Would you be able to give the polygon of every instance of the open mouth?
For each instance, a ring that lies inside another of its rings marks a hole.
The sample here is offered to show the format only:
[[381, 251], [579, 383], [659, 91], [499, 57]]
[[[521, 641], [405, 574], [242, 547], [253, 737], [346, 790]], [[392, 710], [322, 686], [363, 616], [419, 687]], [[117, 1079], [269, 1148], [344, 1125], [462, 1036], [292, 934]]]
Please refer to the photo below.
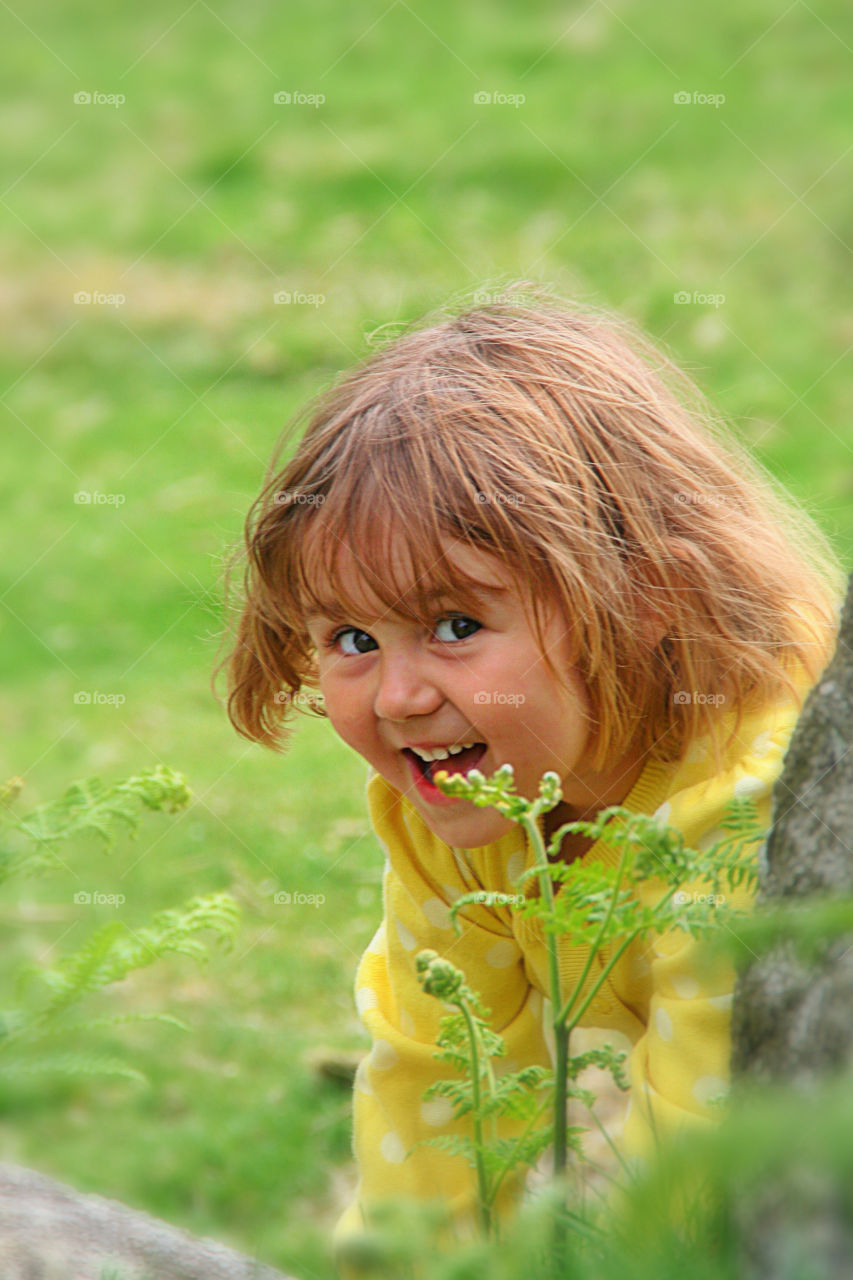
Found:
[[421, 759], [415, 752], [408, 748], [403, 748], [403, 754], [412, 761], [423, 779], [434, 786], [433, 777], [437, 772], [444, 771], [451, 775], [457, 773], [466, 776], [469, 771], [477, 766], [487, 751], [487, 746], [483, 743], [477, 743], [461, 752], [451, 755], [444, 759], [439, 759], [427, 762]]

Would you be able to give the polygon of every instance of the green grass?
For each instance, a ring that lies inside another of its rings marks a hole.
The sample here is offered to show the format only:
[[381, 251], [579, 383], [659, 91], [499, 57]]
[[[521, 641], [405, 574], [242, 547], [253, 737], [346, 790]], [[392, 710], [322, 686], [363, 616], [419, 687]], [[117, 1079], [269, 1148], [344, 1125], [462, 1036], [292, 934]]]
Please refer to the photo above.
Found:
[[[853, 548], [850, 385], [842, 361], [853, 339], [849, 315], [850, 24], [842, 0], [817, 5], [661, 5], [371, 4], [169, 6], [155, 0], [139, 14], [94, 0], [65, 8], [36, 3], [6, 11], [5, 101], [0, 114], [8, 177], [0, 255], [4, 276], [2, 501], [6, 530], [0, 609], [2, 776], [25, 775], [24, 803], [44, 802], [79, 775], [121, 776], [162, 760], [185, 772], [198, 798], [186, 815], [152, 820], [110, 857], [80, 846], [62, 877], [7, 889], [1, 898], [9, 965], [77, 945], [102, 917], [72, 903], [79, 886], [126, 893], [129, 922], [207, 890], [229, 887], [244, 903], [244, 926], [234, 955], [198, 972], [184, 957], [143, 972], [103, 1006], [174, 1010], [193, 1024], [190, 1035], [163, 1026], [128, 1031], [120, 1042], [151, 1077], [152, 1088], [61, 1084], [4, 1096], [0, 1128], [8, 1156], [225, 1240], [303, 1276], [330, 1276], [326, 1239], [350, 1171], [348, 1094], [314, 1078], [305, 1055], [319, 1044], [364, 1044], [350, 996], [356, 960], [379, 920], [381, 855], [366, 825], [363, 764], [323, 723], [305, 721], [285, 759], [239, 740], [207, 688], [221, 627], [220, 561], [239, 531], [280, 428], [311, 394], [363, 354], [368, 333], [506, 277], [534, 278], [626, 312], [673, 351], [769, 467], [817, 517], [849, 565]], [[273, 906], [273, 887], [326, 893], [323, 908]], [[126, 94], [123, 107], [74, 106], [79, 90]], [[326, 94], [322, 107], [273, 104], [280, 89]], [[78, 290], [126, 295], [119, 308], [74, 305]], [[674, 92], [725, 93], [723, 106], [674, 105]], [[324, 295], [322, 306], [273, 304], [277, 289]], [[122, 694], [122, 707], [74, 704], [78, 690]], [[680, 290], [726, 295], [720, 307], [674, 304]], [[526, 95], [520, 107], [475, 104], [480, 91]], [[123, 495], [123, 505], [74, 503], [79, 490]]]

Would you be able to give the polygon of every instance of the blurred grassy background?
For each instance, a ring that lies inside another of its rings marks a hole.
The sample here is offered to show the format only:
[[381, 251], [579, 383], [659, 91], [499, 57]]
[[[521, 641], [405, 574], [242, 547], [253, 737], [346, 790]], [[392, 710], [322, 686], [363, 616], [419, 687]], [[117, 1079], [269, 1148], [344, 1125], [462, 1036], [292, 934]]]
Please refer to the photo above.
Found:
[[[850, 292], [853, 26], [846, 3], [675, 3], [368, 3], [170, 5], [153, 0], [139, 12], [94, 0], [3, 6], [2, 382], [4, 551], [0, 589], [2, 776], [25, 776], [21, 808], [49, 800], [74, 778], [96, 773], [111, 779], [164, 761], [186, 773], [197, 799], [186, 815], [154, 819], [110, 857], [81, 845], [63, 876], [2, 892], [8, 961], [51, 960], [81, 943], [111, 910], [73, 904], [77, 889], [125, 893], [128, 923], [203, 891], [227, 887], [243, 901], [246, 919], [235, 954], [201, 971], [183, 957], [142, 972], [101, 1006], [175, 1010], [194, 1031], [145, 1027], [89, 1048], [127, 1049], [154, 1086], [60, 1084], [3, 1091], [0, 1112], [3, 1155], [123, 1200], [306, 1276], [331, 1276], [326, 1236], [351, 1183], [348, 1094], [314, 1078], [305, 1055], [321, 1043], [349, 1049], [364, 1044], [350, 997], [356, 960], [380, 918], [380, 855], [364, 818], [363, 763], [321, 722], [305, 720], [286, 759], [239, 740], [207, 687], [222, 625], [220, 574], [281, 427], [312, 393], [364, 354], [369, 332], [512, 277], [536, 279], [628, 313], [684, 363], [761, 459], [810, 510], [850, 565], [853, 546], [852, 383], [841, 375], [853, 338]], [[323, 907], [275, 907], [276, 888], [325, 894]], [[121, 496], [118, 502], [75, 503], [80, 491]], [[75, 304], [79, 292], [124, 300]], [[316, 302], [274, 303], [281, 290]]]

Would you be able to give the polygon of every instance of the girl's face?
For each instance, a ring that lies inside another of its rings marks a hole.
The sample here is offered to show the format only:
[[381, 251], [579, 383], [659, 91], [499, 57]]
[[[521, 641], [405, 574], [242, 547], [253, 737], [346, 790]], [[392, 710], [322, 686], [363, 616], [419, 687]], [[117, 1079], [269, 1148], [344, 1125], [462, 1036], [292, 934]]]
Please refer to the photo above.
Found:
[[[547, 669], [510, 574], [494, 556], [456, 545], [449, 553], [464, 571], [491, 585], [482, 589], [482, 604], [474, 616], [450, 598], [436, 601], [432, 628], [387, 612], [376, 599], [366, 596], [349, 554], [341, 566], [348, 592], [364, 606], [357, 617], [335, 622], [323, 615], [309, 615], [305, 621], [317, 655], [319, 682], [329, 719], [337, 733], [412, 803], [434, 834], [449, 845], [461, 848], [481, 847], [498, 839], [517, 826], [491, 807], [477, 808], [471, 801], [445, 797], [429, 780], [427, 763], [420, 763], [413, 748], [431, 749], [478, 743], [476, 748], [437, 762], [431, 769], [465, 773], [475, 766], [488, 776], [507, 761], [513, 766], [517, 794], [535, 798], [542, 773], [553, 769], [562, 781], [563, 803], [546, 818], [548, 832], [564, 821], [595, 815], [599, 808], [622, 800], [641, 771], [637, 759], [623, 760], [605, 774], [593, 774], [587, 763], [591, 707], [584, 684], [568, 662], [568, 631], [558, 610], [551, 612], [543, 638], [553, 665], [568, 675], [568, 688], [561, 686]], [[314, 585], [320, 599], [329, 594]]]

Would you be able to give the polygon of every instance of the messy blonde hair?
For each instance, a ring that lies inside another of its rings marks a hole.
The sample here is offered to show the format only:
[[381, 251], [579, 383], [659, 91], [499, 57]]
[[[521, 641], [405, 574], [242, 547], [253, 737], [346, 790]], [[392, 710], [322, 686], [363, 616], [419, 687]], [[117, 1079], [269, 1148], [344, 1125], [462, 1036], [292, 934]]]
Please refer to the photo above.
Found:
[[[831, 653], [844, 575], [828, 541], [805, 511], [753, 460], [713, 414], [691, 380], [623, 318], [565, 302], [543, 289], [515, 285], [495, 300], [455, 314], [447, 308], [390, 340], [306, 407], [311, 419], [292, 457], [278, 470], [285, 433], [246, 521], [244, 590], [231, 652], [215, 671], [227, 665], [229, 719], [243, 737], [285, 751], [294, 716], [303, 706], [325, 715], [309, 691], [318, 688], [316, 660], [305, 622], [307, 611], [328, 612], [314, 590], [320, 576], [331, 586], [340, 618], [357, 618], [359, 606], [347, 596], [336, 565], [342, 547], [355, 556], [361, 581], [389, 612], [431, 625], [435, 619], [428, 592], [444, 591], [465, 607], [476, 584], [445, 552], [448, 539], [494, 556], [511, 569], [545, 661], [559, 680], [542, 641], [547, 612], [556, 601], [567, 625], [573, 665], [585, 682], [594, 711], [592, 768], [599, 770], [635, 747], [659, 760], [680, 760], [695, 737], [709, 735], [718, 763], [720, 718], [733, 707], [737, 713], [728, 746], [747, 711], [788, 692], [802, 705], [788, 666], [801, 663], [814, 683]], [[666, 627], [664, 641], [652, 647], [642, 627], [649, 610]], [[396, 578], [391, 549], [405, 547], [410, 566], [403, 581]], [[226, 573], [226, 600], [229, 574], [245, 554], [239, 548]], [[716, 697], [684, 697], [683, 691], [703, 691]], [[302, 554], [310, 532], [312, 556]]]

